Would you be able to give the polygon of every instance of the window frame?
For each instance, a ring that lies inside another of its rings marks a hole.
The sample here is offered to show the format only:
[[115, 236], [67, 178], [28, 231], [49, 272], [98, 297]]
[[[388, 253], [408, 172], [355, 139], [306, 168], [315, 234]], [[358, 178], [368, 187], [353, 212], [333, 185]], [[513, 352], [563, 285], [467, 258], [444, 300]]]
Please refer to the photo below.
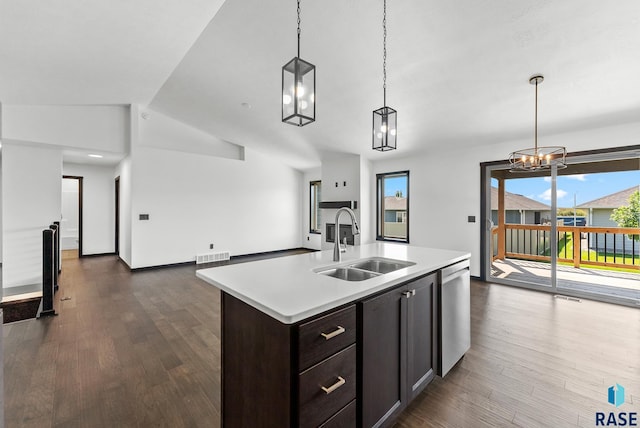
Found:
[[[320, 201], [318, 197], [321, 190], [321, 180], [312, 180], [309, 184], [309, 233], [314, 234], [321, 234], [322, 225], [318, 223], [321, 218], [320, 213]], [[316, 229], [313, 228], [314, 224], [314, 213], [315, 215], [315, 223]], [[314, 195], [315, 197], [315, 205], [314, 202]]]
[[[402, 170], [393, 172], [376, 174], [376, 240], [379, 241], [395, 242], [400, 243], [410, 243], [409, 227], [410, 217], [410, 170]], [[397, 238], [384, 236], [384, 179], [393, 177], [406, 176], [407, 185], [406, 186], [406, 198], [407, 202], [405, 222], [406, 226], [406, 238]]]

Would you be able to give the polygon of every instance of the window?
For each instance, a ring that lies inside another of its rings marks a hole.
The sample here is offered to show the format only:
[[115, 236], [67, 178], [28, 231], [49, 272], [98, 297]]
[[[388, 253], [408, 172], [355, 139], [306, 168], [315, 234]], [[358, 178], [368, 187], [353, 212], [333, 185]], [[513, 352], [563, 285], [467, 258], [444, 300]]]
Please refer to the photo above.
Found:
[[409, 243], [409, 171], [402, 171], [400, 172], [377, 174], [377, 240], [383, 240], [405, 242]]
[[321, 199], [321, 181], [311, 181], [310, 184], [310, 233], [321, 233], [321, 212], [319, 206]]

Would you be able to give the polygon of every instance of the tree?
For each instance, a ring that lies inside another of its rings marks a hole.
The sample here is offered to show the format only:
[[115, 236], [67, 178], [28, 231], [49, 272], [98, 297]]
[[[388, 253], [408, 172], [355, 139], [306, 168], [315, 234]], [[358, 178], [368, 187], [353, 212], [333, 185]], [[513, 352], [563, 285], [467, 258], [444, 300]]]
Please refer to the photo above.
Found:
[[[610, 217], [610, 219], [618, 223], [619, 227], [623, 227], [636, 228], [640, 227], [640, 191], [635, 191], [629, 198], [628, 205], [614, 209]], [[629, 238], [638, 241], [640, 240], [640, 235], [634, 235], [628, 234]]]
[[402, 198], [403, 196], [402, 192], [401, 190], [397, 190], [395, 194], [395, 197], [398, 198]]

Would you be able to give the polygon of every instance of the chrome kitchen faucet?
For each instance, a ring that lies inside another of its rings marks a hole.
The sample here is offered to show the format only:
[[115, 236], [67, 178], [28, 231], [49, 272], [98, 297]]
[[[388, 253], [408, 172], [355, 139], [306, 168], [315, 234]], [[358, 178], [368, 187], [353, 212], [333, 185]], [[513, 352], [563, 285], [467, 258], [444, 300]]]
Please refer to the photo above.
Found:
[[[334, 248], [333, 261], [341, 262], [341, 254], [339, 234], [339, 219], [342, 212], [346, 212], [350, 215], [352, 224], [352, 233], [354, 236], [359, 234], [359, 228], [355, 217], [355, 213], [349, 208], [343, 207], [338, 210], [336, 214], [335, 221], [335, 231]], [[345, 249], [346, 247], [346, 240], [345, 242]]]

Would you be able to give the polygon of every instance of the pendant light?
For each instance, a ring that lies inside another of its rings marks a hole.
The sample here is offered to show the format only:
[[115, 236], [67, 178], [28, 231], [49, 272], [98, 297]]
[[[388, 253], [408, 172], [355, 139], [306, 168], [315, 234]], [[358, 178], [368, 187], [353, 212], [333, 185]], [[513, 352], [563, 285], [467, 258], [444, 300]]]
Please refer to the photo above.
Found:
[[383, 107], [373, 111], [373, 121], [372, 144], [372, 149], [380, 151], [386, 151], [393, 150], [397, 148], [396, 140], [397, 136], [397, 111], [386, 105], [386, 58], [387, 54], [386, 47], [386, 38], [387, 34], [386, 25], [386, 0], [383, 0]]
[[297, 56], [282, 67], [282, 121], [300, 127], [315, 121], [315, 66], [309, 62], [305, 61], [300, 58], [300, 0], [297, 0]]
[[565, 147], [557, 146], [538, 147], [538, 85], [542, 83], [545, 78], [541, 75], [533, 75], [529, 80], [530, 84], [535, 85], [535, 128], [534, 147], [520, 150], [512, 152], [509, 157], [509, 161], [511, 166], [510, 172], [533, 172], [550, 169], [553, 164], [559, 169], [566, 168], [566, 151]]

